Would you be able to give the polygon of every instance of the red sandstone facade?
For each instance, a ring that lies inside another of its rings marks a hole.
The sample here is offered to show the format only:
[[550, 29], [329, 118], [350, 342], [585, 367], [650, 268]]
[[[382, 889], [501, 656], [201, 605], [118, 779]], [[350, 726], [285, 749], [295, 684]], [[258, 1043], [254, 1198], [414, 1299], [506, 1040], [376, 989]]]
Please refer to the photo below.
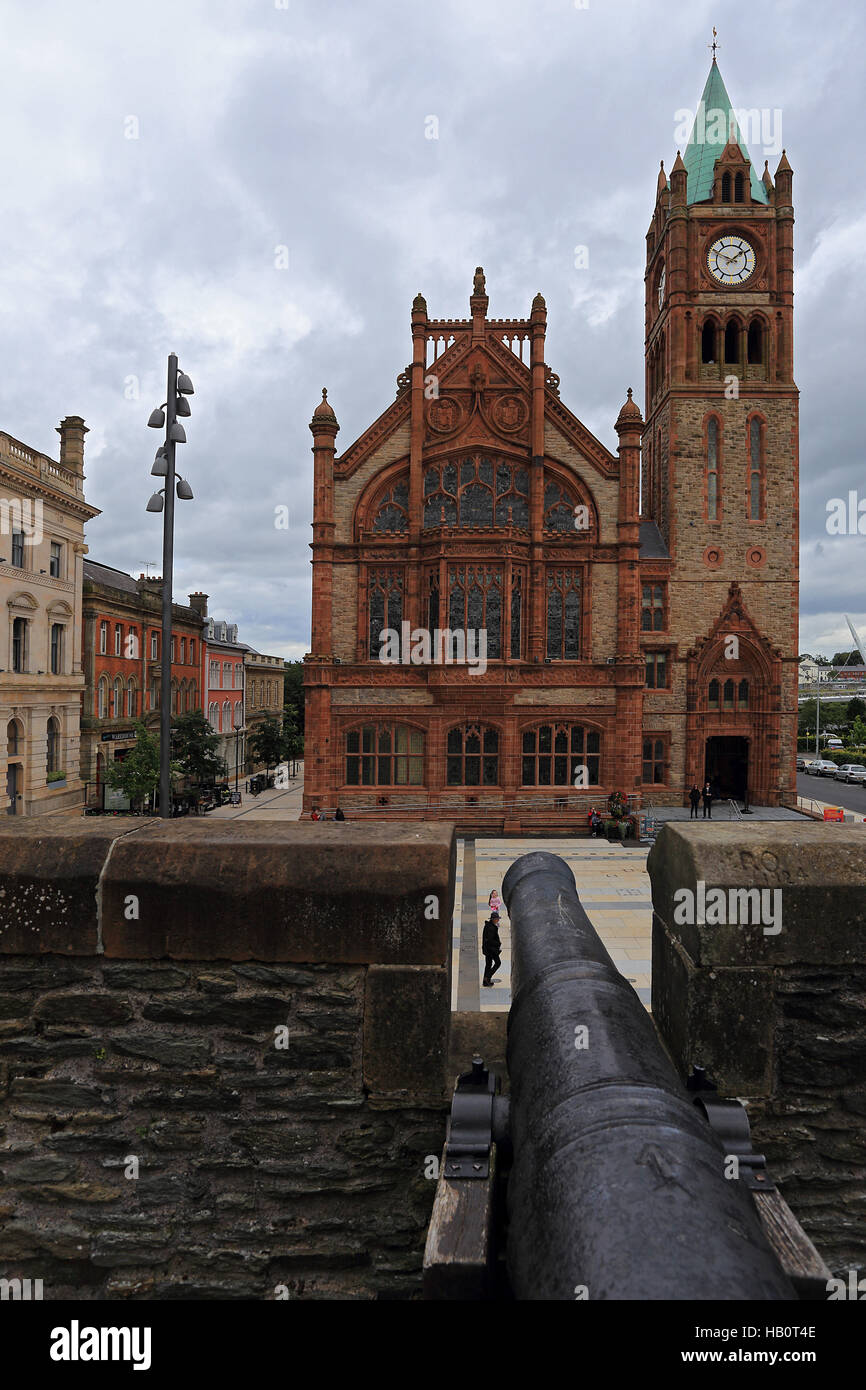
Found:
[[[337, 419], [325, 393], [312, 418], [314, 477], [312, 640], [306, 666], [305, 813], [316, 805], [404, 818], [443, 816], [465, 828], [505, 832], [582, 827], [589, 807], [619, 788], [637, 804], [682, 804], [688, 787], [711, 776], [719, 793], [774, 805], [795, 796], [797, 688], [797, 393], [792, 374], [792, 173], [783, 155], [775, 185], [764, 172], [765, 202], [752, 198], [742, 150], [732, 144], [719, 152], [710, 197], [689, 204], [686, 167], [678, 156], [669, 184], [662, 171], [647, 246], [646, 301], [647, 421], [629, 395], [615, 423], [619, 446], [612, 454], [559, 399], [559, 379], [545, 362], [546, 304], [539, 293], [527, 319], [489, 319], [485, 277], [477, 270], [468, 319], [431, 320], [421, 294], [412, 306], [412, 362], [398, 379], [396, 400], [344, 454], [336, 456]], [[381, 632], [408, 629], [484, 630], [489, 644], [486, 671], [453, 664], [383, 663]], [[721, 285], [709, 271], [710, 248], [727, 235], [746, 235], [755, 263], [741, 284]]]

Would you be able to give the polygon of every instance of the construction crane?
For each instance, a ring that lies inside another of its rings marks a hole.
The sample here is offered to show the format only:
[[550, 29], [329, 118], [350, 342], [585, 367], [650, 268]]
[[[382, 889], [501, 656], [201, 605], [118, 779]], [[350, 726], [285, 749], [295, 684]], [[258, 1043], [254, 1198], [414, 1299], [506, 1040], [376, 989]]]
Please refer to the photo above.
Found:
[[852, 623], [851, 619], [848, 615], [844, 615], [848, 626], [854, 640], [855, 645], [860, 655], [861, 661], [866, 667], [866, 646]]

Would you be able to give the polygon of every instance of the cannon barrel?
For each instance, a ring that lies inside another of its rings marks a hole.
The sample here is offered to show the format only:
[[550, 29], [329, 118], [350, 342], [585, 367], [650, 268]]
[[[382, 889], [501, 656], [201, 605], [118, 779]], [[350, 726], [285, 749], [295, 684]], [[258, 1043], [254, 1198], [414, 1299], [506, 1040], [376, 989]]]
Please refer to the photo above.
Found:
[[508, 1275], [517, 1299], [783, 1300], [797, 1297], [766, 1239], [745, 1182], [725, 1177], [726, 1159], [722, 1144], [690, 1099], [661, 1046], [649, 1016], [628, 981], [618, 972], [580, 903], [571, 869], [558, 855], [538, 851], [522, 856], [510, 868], [502, 885], [512, 929], [512, 994], [507, 1051], [510, 1081], [513, 1164], [508, 1184]]

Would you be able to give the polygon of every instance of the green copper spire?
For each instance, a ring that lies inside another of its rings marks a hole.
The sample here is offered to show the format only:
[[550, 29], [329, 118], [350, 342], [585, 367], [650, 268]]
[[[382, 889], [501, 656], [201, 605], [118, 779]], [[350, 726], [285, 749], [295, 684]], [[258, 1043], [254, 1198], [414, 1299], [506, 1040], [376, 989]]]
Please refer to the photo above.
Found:
[[[714, 56], [683, 159], [687, 170], [687, 203], [692, 204], [702, 202], [710, 198], [713, 190], [713, 167], [730, 139], [735, 140], [746, 159], [751, 158], [743, 141], [729, 97]], [[767, 192], [752, 163], [750, 170], [751, 192], [753, 199], [766, 205], [768, 201]]]

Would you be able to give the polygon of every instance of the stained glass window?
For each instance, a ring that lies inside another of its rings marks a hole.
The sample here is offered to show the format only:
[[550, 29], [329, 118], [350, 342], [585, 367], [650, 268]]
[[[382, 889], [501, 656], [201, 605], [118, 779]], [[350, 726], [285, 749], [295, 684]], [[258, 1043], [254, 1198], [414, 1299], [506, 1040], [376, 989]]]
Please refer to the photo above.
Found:
[[497, 730], [481, 725], [467, 725], [453, 728], [448, 731], [446, 742], [446, 780], [448, 786], [497, 786], [499, 781], [499, 736]]
[[353, 786], [414, 786], [424, 784], [424, 732], [404, 725], [365, 725], [347, 732], [345, 738], [346, 784]]
[[391, 569], [371, 571], [369, 578], [369, 654], [371, 658], [378, 658], [381, 652], [380, 635], [384, 628], [389, 628], [399, 632], [402, 619], [403, 587], [403, 578], [402, 571]]
[[479, 650], [477, 633], [486, 631], [487, 659], [500, 659], [502, 647], [502, 595], [503, 573], [502, 568], [481, 564], [449, 566], [449, 627], [451, 631], [466, 631], [468, 651], [469, 634], [475, 634], [475, 651]]
[[581, 576], [578, 570], [555, 570], [547, 574], [547, 657], [553, 660], [577, 660], [580, 656], [580, 634]]

